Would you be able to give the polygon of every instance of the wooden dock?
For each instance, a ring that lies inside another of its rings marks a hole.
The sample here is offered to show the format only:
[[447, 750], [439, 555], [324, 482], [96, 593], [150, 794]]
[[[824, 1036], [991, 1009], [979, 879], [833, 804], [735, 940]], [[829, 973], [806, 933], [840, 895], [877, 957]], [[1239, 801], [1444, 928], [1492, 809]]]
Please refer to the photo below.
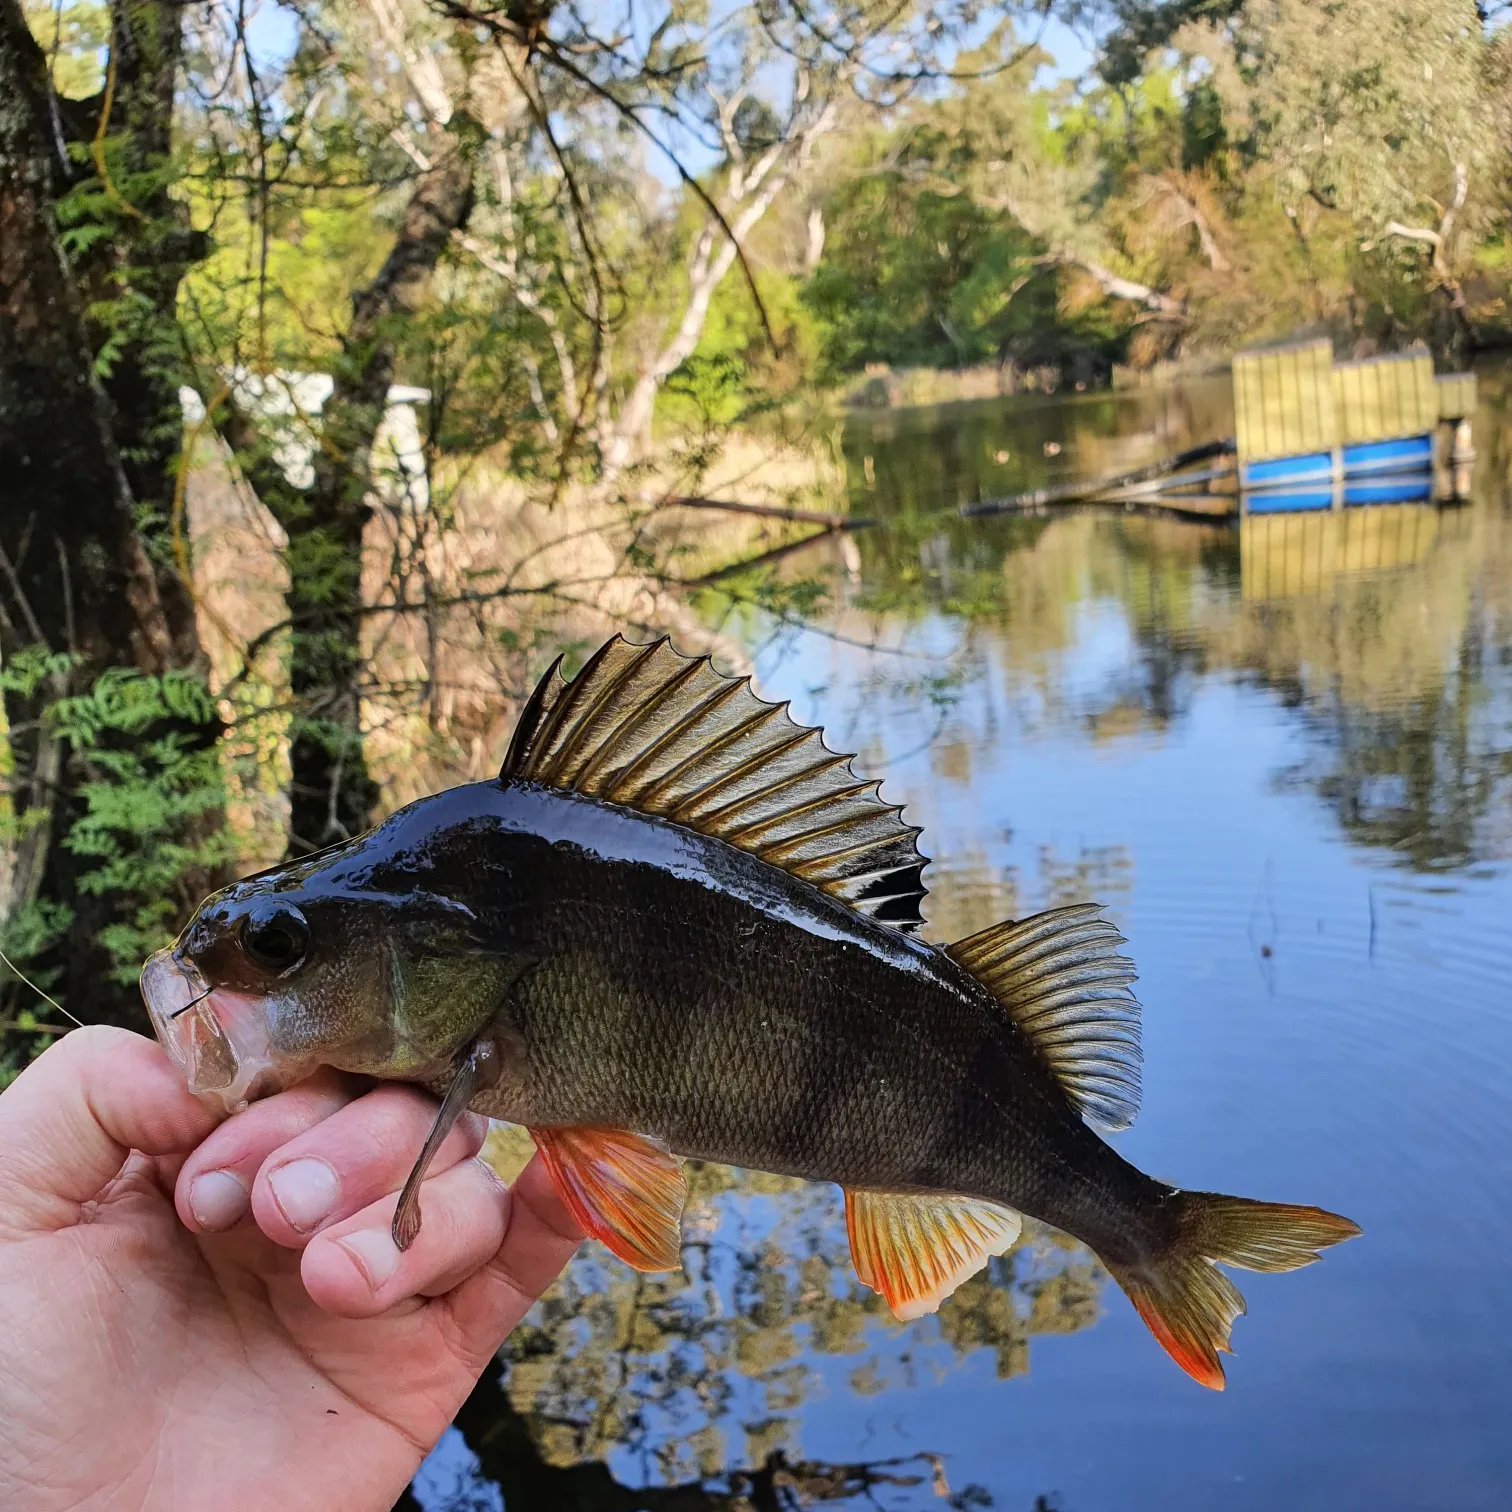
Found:
[[1231, 361], [1236, 434], [1116, 476], [1067, 482], [962, 506], [963, 518], [1041, 514], [1055, 508], [1098, 505], [1197, 519], [1338, 510], [1367, 505], [1455, 502], [1469, 496], [1472, 460], [1470, 421], [1476, 402], [1475, 374], [1436, 375], [1426, 347], [1356, 362], [1336, 363], [1329, 340], [1321, 339], [1244, 352]]

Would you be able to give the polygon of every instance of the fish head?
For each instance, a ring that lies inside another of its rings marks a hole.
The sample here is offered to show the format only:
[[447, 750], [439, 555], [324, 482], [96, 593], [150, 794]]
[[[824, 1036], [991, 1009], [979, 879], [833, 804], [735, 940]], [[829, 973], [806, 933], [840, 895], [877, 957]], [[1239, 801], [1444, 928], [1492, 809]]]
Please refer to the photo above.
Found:
[[350, 867], [300, 862], [238, 882], [205, 900], [175, 943], [151, 956], [141, 973], [141, 989], [156, 1035], [196, 1096], [226, 1114], [302, 1080], [321, 1065], [382, 1078], [429, 1082], [444, 1072], [452, 1057], [490, 1015], [519, 963], [479, 947], [468, 908], [422, 889], [397, 893], [355, 882]]

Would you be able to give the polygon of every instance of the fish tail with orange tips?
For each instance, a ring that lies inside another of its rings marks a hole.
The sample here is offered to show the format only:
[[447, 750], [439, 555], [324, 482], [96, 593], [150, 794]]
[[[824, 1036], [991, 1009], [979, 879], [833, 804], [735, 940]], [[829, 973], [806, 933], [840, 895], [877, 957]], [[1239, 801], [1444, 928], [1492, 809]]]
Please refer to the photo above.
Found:
[[1291, 1271], [1319, 1260], [1318, 1250], [1357, 1235], [1361, 1229], [1349, 1220], [1316, 1207], [1266, 1203], [1212, 1193], [1177, 1192], [1170, 1199], [1180, 1204], [1172, 1242], [1162, 1251], [1130, 1264], [1104, 1261], [1162, 1347], [1196, 1381], [1218, 1391], [1226, 1384], [1219, 1353], [1229, 1352], [1229, 1334], [1233, 1319], [1246, 1311], [1241, 1293], [1216, 1266], [1220, 1263], [1261, 1272]]

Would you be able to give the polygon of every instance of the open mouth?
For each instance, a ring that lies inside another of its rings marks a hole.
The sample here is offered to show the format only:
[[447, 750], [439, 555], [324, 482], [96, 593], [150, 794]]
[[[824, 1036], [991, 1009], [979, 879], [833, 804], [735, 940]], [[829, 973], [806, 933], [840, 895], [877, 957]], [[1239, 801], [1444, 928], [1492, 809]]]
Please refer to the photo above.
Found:
[[229, 1115], [299, 1079], [286, 1074], [274, 1053], [260, 998], [225, 988], [210, 988], [193, 965], [180, 959], [172, 946], [153, 954], [142, 971], [139, 985], [157, 1037], [195, 1095], [216, 1110]]

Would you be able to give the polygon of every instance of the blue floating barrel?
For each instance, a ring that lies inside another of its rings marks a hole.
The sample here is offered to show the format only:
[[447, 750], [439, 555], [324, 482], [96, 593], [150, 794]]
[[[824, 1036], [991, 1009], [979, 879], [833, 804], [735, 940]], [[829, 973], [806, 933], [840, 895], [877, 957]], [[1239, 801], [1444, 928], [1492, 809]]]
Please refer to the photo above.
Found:
[[1334, 496], [1334, 466], [1332, 453], [1318, 452], [1244, 463], [1240, 467], [1240, 481], [1245, 497], [1245, 508], [1252, 513], [1278, 513], [1328, 509], [1332, 507]]
[[1346, 506], [1416, 502], [1428, 501], [1432, 492], [1432, 474], [1424, 473], [1391, 475], [1344, 483], [1344, 501]]
[[1382, 473], [1403, 473], [1432, 470], [1432, 438], [1430, 434], [1417, 435], [1345, 446], [1342, 450], [1343, 470], [1346, 482], [1352, 479]]
[[1423, 434], [1345, 446], [1342, 450], [1344, 480], [1343, 503], [1348, 506], [1425, 501], [1431, 497], [1433, 452], [1431, 435]]

